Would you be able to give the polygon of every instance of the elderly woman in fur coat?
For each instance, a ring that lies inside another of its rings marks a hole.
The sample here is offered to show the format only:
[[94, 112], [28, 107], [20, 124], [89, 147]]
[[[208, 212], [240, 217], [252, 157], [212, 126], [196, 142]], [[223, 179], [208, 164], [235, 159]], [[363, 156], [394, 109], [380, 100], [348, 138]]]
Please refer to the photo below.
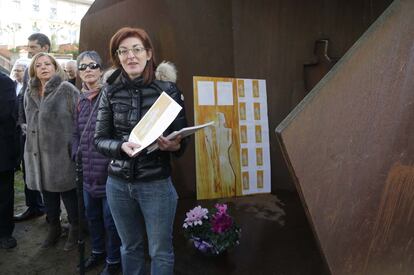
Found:
[[26, 182], [29, 189], [41, 191], [45, 202], [47, 216], [49, 223], [48, 233], [42, 245], [43, 248], [47, 248], [55, 244], [59, 239], [61, 234], [60, 213], [60, 199], [62, 199], [68, 214], [70, 226], [68, 237], [63, 250], [69, 250], [76, 247], [76, 241], [78, 224], [77, 199], [75, 180], [75, 164], [71, 157], [71, 140], [74, 129], [74, 115], [79, 93], [76, 87], [64, 80], [65, 74], [55, 58], [46, 53], [40, 53], [33, 57], [29, 70], [30, 80], [29, 90], [25, 95], [24, 104], [27, 122], [27, 137], [24, 155], [26, 166]]

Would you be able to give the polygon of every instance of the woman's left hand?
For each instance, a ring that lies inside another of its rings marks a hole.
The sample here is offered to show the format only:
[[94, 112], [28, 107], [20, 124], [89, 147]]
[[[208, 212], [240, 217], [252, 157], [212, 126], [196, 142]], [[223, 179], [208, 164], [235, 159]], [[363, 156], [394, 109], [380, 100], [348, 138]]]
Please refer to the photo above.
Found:
[[174, 138], [175, 139], [170, 140], [162, 136], [161, 136], [157, 139], [157, 143], [160, 150], [165, 151], [176, 151], [180, 149], [181, 143], [180, 145], [181, 139], [182, 139], [180, 135]]

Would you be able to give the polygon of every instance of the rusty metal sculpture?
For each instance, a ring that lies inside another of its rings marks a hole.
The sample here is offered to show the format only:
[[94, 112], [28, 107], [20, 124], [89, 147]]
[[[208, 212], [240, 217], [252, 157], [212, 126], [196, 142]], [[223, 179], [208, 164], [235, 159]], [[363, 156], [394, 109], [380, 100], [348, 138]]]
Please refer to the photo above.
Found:
[[282, 149], [321, 249], [332, 274], [356, 274], [367, 275], [414, 274], [414, 126], [414, 1], [402, 0], [394, 2], [354, 45], [338, 63], [276, 129]]

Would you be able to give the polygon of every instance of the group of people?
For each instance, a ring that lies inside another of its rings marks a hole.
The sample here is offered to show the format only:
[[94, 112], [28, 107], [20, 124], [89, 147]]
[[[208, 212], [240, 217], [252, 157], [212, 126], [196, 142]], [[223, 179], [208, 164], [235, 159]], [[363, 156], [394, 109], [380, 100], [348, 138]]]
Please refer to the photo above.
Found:
[[[96, 51], [84, 51], [77, 57], [75, 69], [81, 81], [81, 90], [68, 81], [69, 65], [64, 70], [49, 52], [50, 42], [46, 35], [37, 33], [30, 36], [28, 44], [29, 54], [32, 58], [28, 68], [18, 70], [22, 75], [21, 88], [6, 76], [1, 75], [0, 110], [0, 125], [2, 129], [0, 140], [1, 151], [6, 150], [0, 160], [0, 248], [11, 248], [17, 245], [12, 235], [14, 222], [41, 216], [45, 213], [49, 229], [41, 246], [46, 249], [56, 245], [62, 234], [60, 203], [62, 199], [68, 215], [69, 229], [64, 251], [76, 247], [78, 234], [83, 220], [87, 219], [92, 251], [84, 263], [86, 272], [106, 260], [105, 267], [101, 274], [118, 274], [122, 268], [123, 274], [145, 274], [145, 246], [148, 245], [148, 252], [151, 259], [151, 274], [173, 274], [174, 258], [172, 235], [178, 196], [171, 180], [171, 157], [183, 154], [187, 141], [179, 136], [171, 140], [165, 138], [169, 133], [187, 126], [184, 107], [183, 96], [175, 84], [176, 70], [171, 64], [163, 64], [164, 75], [173, 75], [172, 79], [163, 80], [157, 79], [155, 52], [149, 35], [144, 29], [124, 27], [117, 31], [110, 40], [109, 47], [112, 68], [103, 82], [104, 67], [101, 58]], [[130, 132], [163, 91], [184, 108], [164, 134], [157, 139], [159, 150], [149, 153], [132, 154], [141, 145], [128, 141]], [[13, 217], [13, 177], [19, 157], [23, 165], [27, 211]], [[85, 217], [78, 215], [78, 199], [75, 180], [76, 176], [75, 160], [81, 161], [83, 172], [83, 198], [85, 206]]]

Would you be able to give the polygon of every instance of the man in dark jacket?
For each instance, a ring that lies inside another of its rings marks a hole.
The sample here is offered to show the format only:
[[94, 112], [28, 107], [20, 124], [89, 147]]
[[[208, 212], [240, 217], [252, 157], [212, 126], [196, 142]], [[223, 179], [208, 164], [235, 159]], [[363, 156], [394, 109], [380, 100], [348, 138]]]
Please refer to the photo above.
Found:
[[[33, 190], [28, 189], [25, 183], [25, 196], [27, 209], [23, 212], [14, 216], [14, 220], [18, 222], [41, 216], [44, 214], [44, 208], [43, 201], [41, 195], [39, 191]], [[23, 86], [18, 96], [18, 104], [19, 108], [18, 113], [19, 115], [18, 120], [18, 124], [21, 129], [20, 146], [23, 170], [24, 178], [25, 178], [25, 165], [23, 157], [24, 148], [26, 137], [26, 119], [24, 111], [23, 99], [27, 89], [29, 80], [28, 67], [25, 71], [23, 81]], [[41, 52], [49, 52], [51, 45], [49, 38], [45, 35], [41, 33], [34, 33], [28, 37], [28, 55], [30, 59], [35, 55]]]
[[17, 243], [15, 239], [11, 236], [14, 229], [13, 217], [14, 199], [14, 171], [16, 167], [18, 154], [16, 144], [17, 140], [16, 131], [16, 95], [14, 82], [7, 76], [0, 72], [0, 153], [1, 151], [0, 158], [0, 248], [6, 249], [15, 247]]
[[76, 85], [77, 65], [76, 60], [70, 60], [66, 62], [64, 66], [64, 69], [68, 78], [68, 80], [66, 80], [75, 86], [77, 86]]

